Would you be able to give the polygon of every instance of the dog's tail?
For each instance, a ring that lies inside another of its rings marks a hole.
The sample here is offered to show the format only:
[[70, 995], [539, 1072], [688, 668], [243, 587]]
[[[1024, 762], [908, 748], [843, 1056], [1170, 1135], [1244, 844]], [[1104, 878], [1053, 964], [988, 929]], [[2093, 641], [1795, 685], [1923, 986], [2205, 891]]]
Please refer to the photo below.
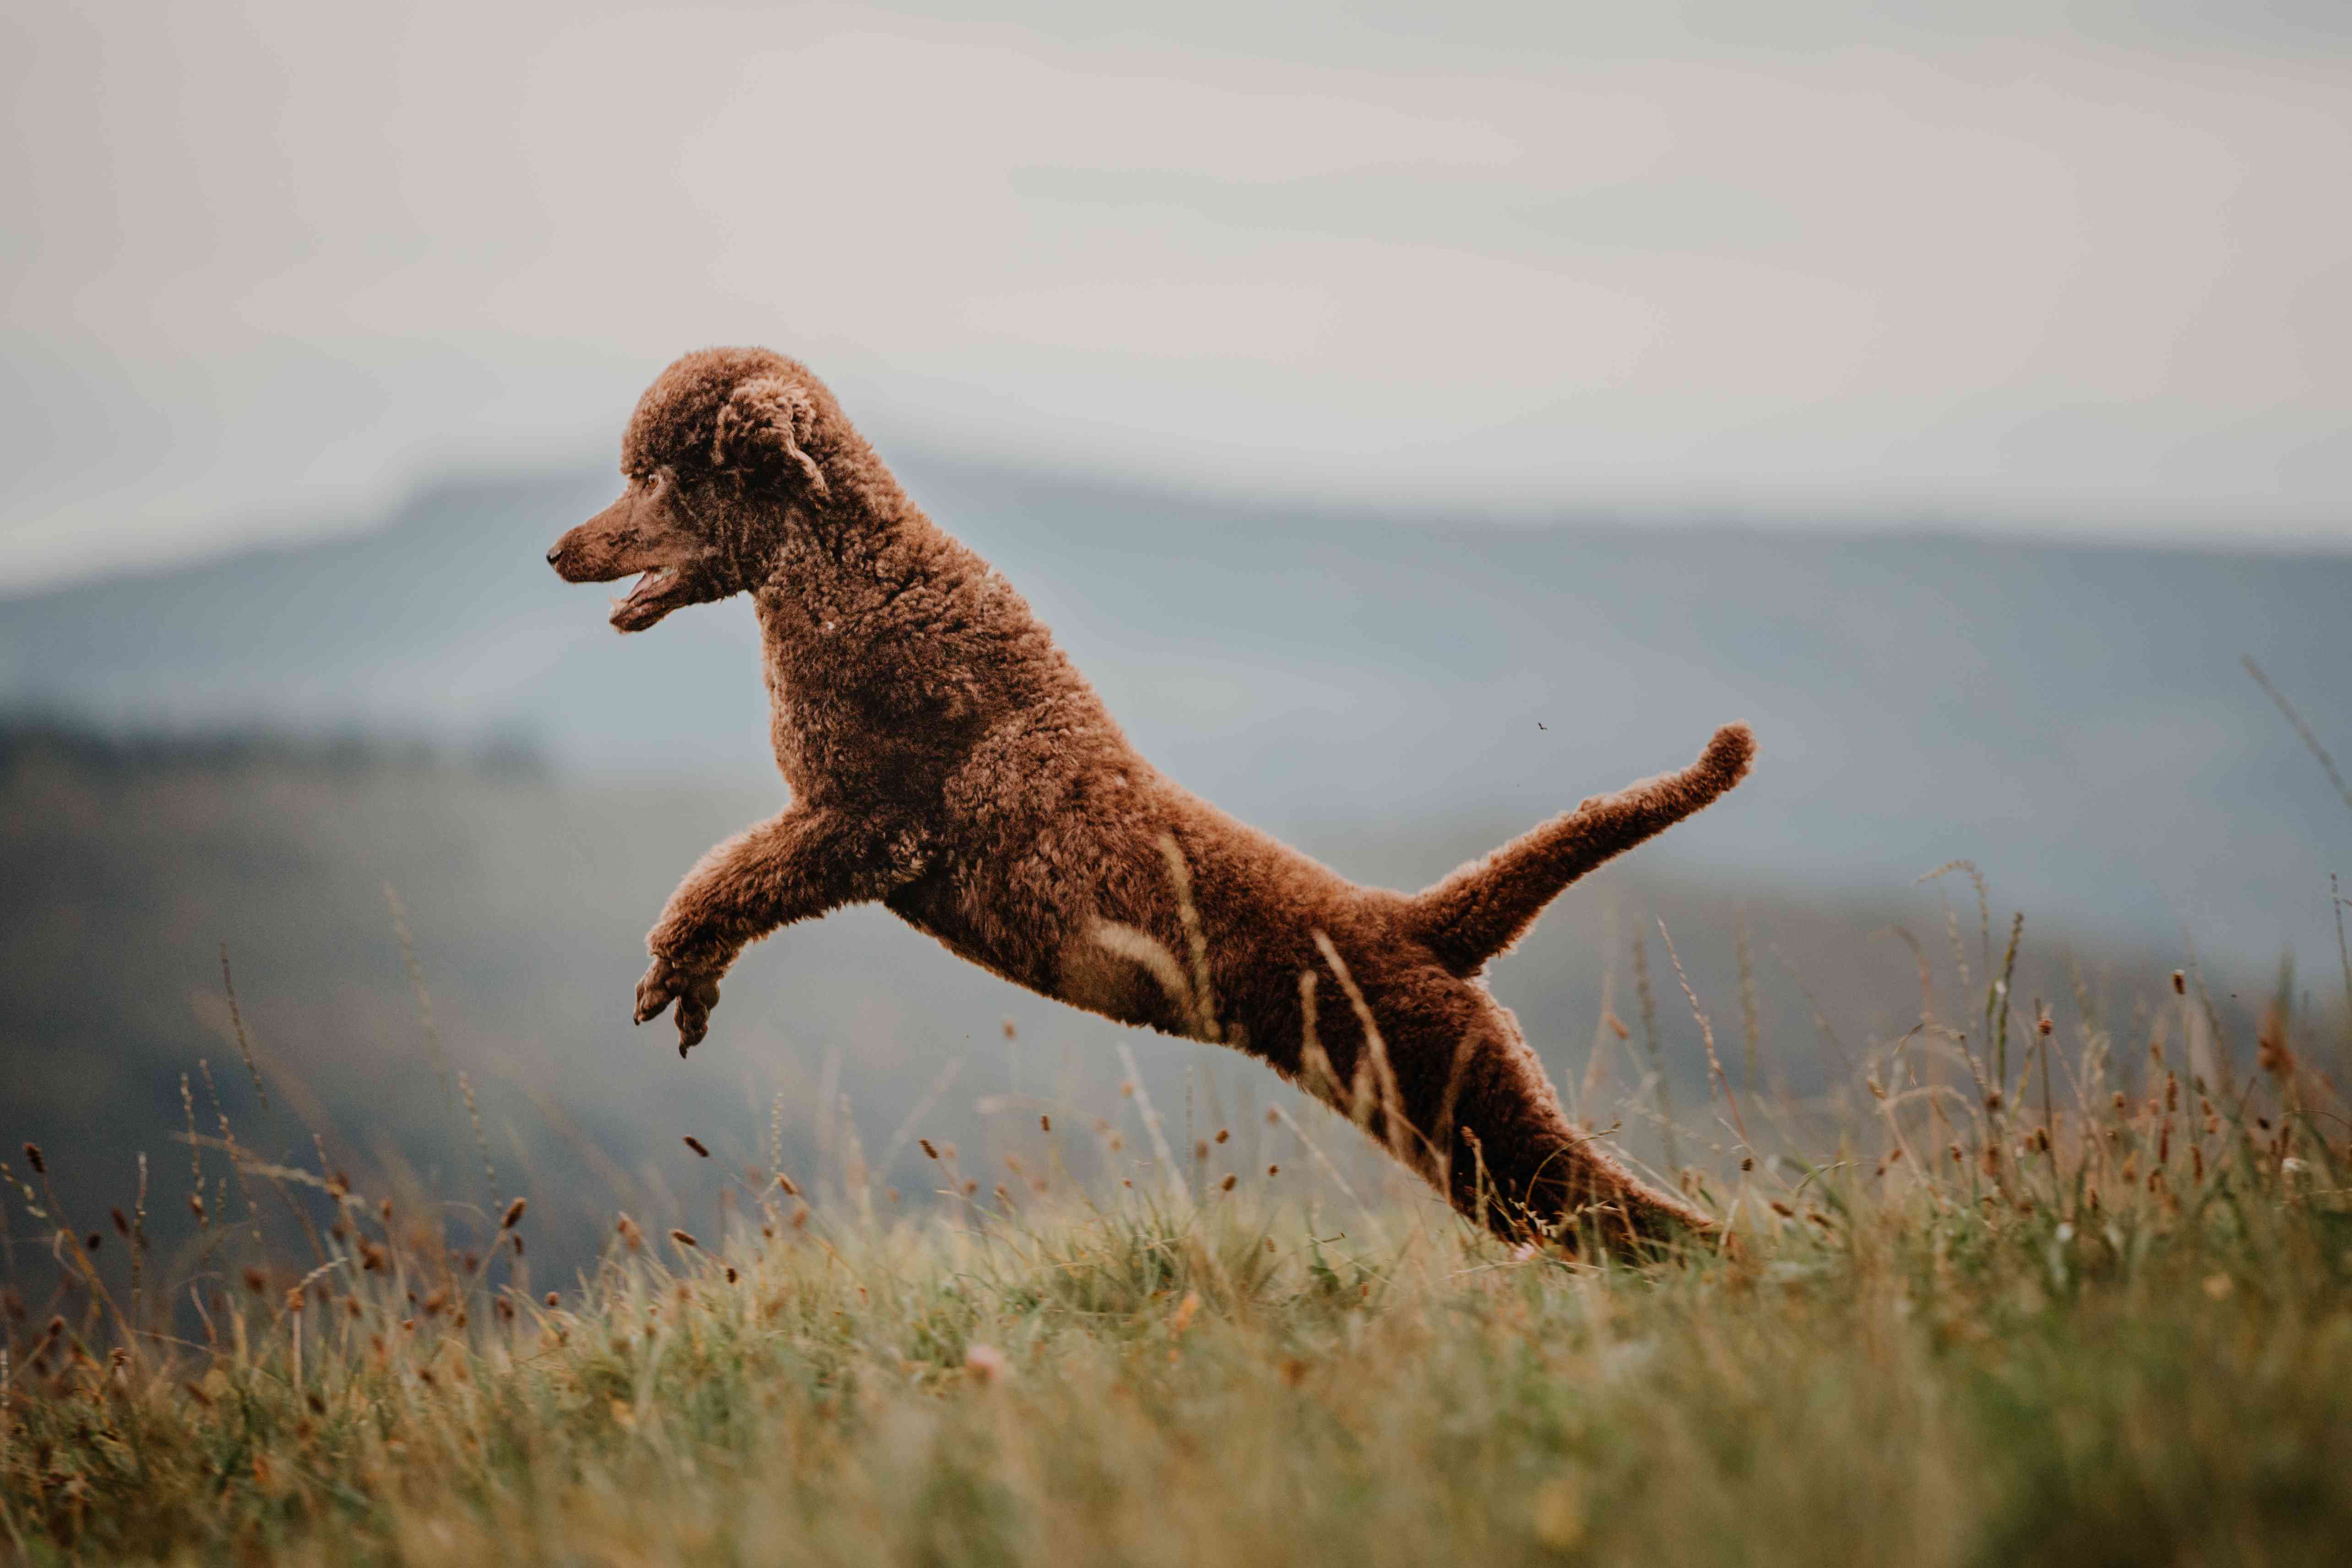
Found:
[[1687, 768], [1589, 800], [1458, 870], [1413, 898], [1407, 914], [1411, 930], [1454, 972], [1467, 977], [1513, 945], [1554, 897], [1588, 872], [1706, 807], [1738, 784], [1750, 767], [1755, 749], [1754, 735], [1744, 722], [1718, 728], [1698, 759]]

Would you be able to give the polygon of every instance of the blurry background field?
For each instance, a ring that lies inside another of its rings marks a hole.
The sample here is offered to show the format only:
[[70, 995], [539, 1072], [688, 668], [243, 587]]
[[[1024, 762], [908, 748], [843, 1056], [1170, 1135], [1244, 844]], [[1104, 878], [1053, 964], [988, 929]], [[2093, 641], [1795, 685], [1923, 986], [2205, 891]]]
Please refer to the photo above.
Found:
[[[2329, 852], [2352, 838], [2352, 811], [2239, 659], [2252, 653], [2320, 735], [2352, 736], [2337, 606], [2352, 602], [2352, 558], [1561, 522], [1545, 528], [1237, 507], [914, 462], [909, 477], [938, 514], [1030, 592], [1146, 749], [1181, 779], [1362, 881], [1415, 887], [1576, 799], [1684, 760], [1715, 721], [1746, 716], [1765, 739], [1764, 763], [1738, 796], [1564, 899], [1494, 981], [1572, 1094], [1605, 1037], [1595, 1115], [1645, 1160], [1666, 1162], [1663, 1112], [1681, 1107], [1680, 1160], [1717, 1145], [1697, 1030], [1664, 967], [1661, 917], [1746, 1074], [1749, 1009], [1759, 1082], [1811, 1097], [1922, 1014], [1911, 941], [1948, 954], [1947, 915], [1960, 920], [1976, 985], [2026, 912], [2018, 1004], [2125, 1009], [2196, 967], [2243, 1054], [2283, 957], [2296, 957], [2297, 1015], [2342, 1027]], [[1191, 1077], [1256, 1096], [1276, 1086], [1224, 1053], [1121, 1030], [994, 981], [872, 909], [845, 912], [755, 948], [730, 979], [715, 1038], [688, 1063], [626, 1018], [645, 929], [676, 879], [709, 842], [778, 808], [750, 612], [731, 603], [624, 641], [538, 559], [545, 538], [607, 487], [593, 476], [437, 491], [375, 533], [18, 599], [0, 617], [0, 643], [26, 712], [0, 751], [11, 1134], [68, 1147], [147, 1146], [181, 1122], [180, 1079], [203, 1056], [235, 1096], [219, 954], [227, 946], [256, 1054], [345, 1163], [473, 1164], [450, 1074], [469, 1074], [496, 1157], [546, 1191], [633, 1202], [684, 1136], [762, 1138], [778, 1092], [794, 1146], [811, 1151], [845, 1097], [877, 1159], [911, 1111], [940, 1136], [977, 1138], [976, 1102], [1018, 1090], [1097, 1098], [1120, 1078], [1124, 1039], [1167, 1103]], [[1622, 1041], [1601, 1024], [1604, 983], [1632, 1022], [1634, 942], [1647, 940], [1657, 1025]], [[401, 901], [438, 1040], [426, 1034], [385, 889]], [[1958, 858], [1987, 877], [1991, 930], [1967, 878], [1916, 879]], [[882, 1184], [921, 1185], [904, 1137]], [[119, 1200], [128, 1165], [76, 1171]]]

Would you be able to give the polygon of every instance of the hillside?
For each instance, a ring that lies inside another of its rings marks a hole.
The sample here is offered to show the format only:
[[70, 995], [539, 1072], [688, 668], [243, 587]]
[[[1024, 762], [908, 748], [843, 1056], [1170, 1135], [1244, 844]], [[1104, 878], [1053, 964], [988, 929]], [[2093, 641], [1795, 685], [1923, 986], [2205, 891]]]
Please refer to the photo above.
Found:
[[[1453, 823], [1499, 838], [1587, 793], [1681, 761], [1719, 719], [1748, 716], [1764, 740], [1762, 766], [1735, 803], [1677, 831], [1654, 856], [1810, 891], [1874, 892], [1964, 855], [2043, 918], [2135, 940], [2197, 940], [2255, 962], [2333, 948], [2324, 872], [2352, 845], [2352, 820], [2239, 661], [2258, 657], [2324, 737], [2352, 750], [2352, 689], [2343, 679], [2352, 558], [2178, 552], [1893, 533], [1875, 538], [1570, 517], [1549, 526], [1281, 510], [1092, 486], [1067, 477], [914, 462], [908, 481], [939, 517], [1009, 572], [1097, 681], [1149, 756], [1220, 803], [1321, 853], [1366, 835], [1430, 847], [1391, 875], [1422, 881], [1444, 872]], [[379, 528], [0, 603], [0, 706], [168, 730], [253, 723], [539, 744], [563, 768], [771, 787], [751, 622], [741, 603], [694, 612], [629, 640], [603, 625], [604, 595], [558, 583], [541, 560], [549, 539], [609, 496], [612, 481], [590, 473], [450, 484], [424, 493]]]

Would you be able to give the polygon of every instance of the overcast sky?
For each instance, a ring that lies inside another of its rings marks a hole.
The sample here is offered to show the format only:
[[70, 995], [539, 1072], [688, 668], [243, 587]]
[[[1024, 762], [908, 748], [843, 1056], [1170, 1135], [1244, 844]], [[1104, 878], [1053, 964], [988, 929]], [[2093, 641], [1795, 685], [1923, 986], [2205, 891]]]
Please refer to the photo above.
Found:
[[763, 342], [808, 359], [880, 443], [1129, 472], [1190, 484], [1467, 507], [1722, 508], [1780, 517], [1891, 518], [2352, 541], [2352, 5], [1992, 0], [1915, 8], [1864, 5], [1187, 5], [1123, 17], [1109, 5], [656, 7], [560, 3], [30, 5], [0, 17], [12, 146], [0, 172], [0, 588], [361, 517], [445, 468], [610, 459], [635, 393], [677, 351], [712, 342]]

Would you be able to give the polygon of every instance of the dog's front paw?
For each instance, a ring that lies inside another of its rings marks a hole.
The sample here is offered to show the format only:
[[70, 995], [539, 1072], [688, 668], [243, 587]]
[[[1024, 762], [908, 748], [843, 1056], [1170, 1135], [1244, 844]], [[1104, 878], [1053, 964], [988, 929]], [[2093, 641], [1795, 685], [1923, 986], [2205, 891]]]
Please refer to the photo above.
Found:
[[674, 1000], [677, 1004], [676, 1020], [681, 1058], [708, 1034], [709, 1011], [720, 997], [718, 973], [682, 968], [656, 955], [636, 988], [634, 1020], [640, 1025], [660, 1015]]

